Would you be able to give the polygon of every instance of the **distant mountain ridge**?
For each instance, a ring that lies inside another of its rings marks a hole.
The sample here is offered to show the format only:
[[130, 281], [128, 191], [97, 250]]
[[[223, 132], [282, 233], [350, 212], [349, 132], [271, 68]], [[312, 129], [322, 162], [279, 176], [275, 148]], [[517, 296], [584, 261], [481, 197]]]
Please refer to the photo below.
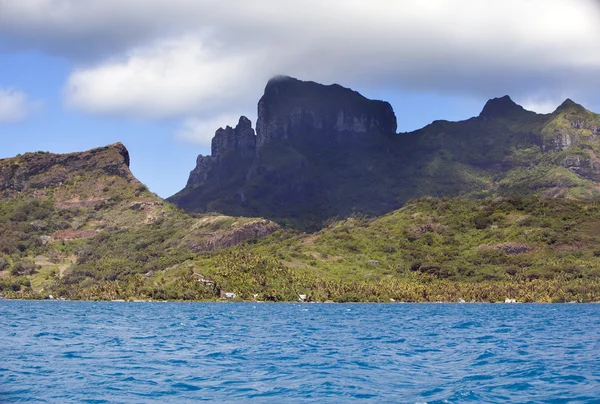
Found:
[[533, 195], [582, 199], [600, 198], [600, 117], [570, 100], [566, 101], [551, 114], [538, 114], [524, 109], [506, 96], [489, 100], [478, 117], [459, 122], [437, 121], [411, 133], [397, 133], [396, 117], [390, 103], [370, 100], [354, 91], [335, 84], [327, 86], [279, 75], [268, 82], [258, 106], [258, 118], [255, 133], [248, 118], [242, 117], [235, 128], [219, 129], [213, 138], [211, 156], [200, 156], [185, 188], [169, 199], [184, 209], [194, 212], [216, 211], [232, 215], [265, 217], [303, 229], [317, 229], [330, 217], [345, 217], [354, 213], [380, 215], [398, 208], [410, 199], [422, 196], [456, 196]]

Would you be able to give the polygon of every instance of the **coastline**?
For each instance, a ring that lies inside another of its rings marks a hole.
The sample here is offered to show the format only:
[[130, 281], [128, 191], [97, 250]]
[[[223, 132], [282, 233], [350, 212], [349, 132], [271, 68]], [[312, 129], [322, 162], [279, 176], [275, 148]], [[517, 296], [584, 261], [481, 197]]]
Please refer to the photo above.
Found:
[[567, 305], [571, 304], [584, 305], [591, 305], [600, 304], [600, 301], [580, 302], [581, 301], [558, 302], [527, 302], [479, 301], [464, 302], [448, 301], [422, 302], [410, 301], [382, 302], [368, 302], [352, 301], [346, 302], [324, 301], [320, 302], [278, 301], [225, 300], [221, 299], [217, 300], [130, 300], [83, 300], [61, 299], [39, 299], [1, 298], [0, 303], [9, 301], [40, 302], [67, 302], [71, 303], [75, 302], [86, 303], [122, 303], [135, 304], [158, 303], [183, 303], [190, 304], [194, 303], [203, 304], [266, 304], [270, 305], [277, 304], [286, 304], [310, 305], [317, 304], [322, 305], [326, 304], [343, 305], [347, 304], [350, 305], [436, 305], [440, 304], [457, 305], [505, 305], [509, 306], [520, 305]]

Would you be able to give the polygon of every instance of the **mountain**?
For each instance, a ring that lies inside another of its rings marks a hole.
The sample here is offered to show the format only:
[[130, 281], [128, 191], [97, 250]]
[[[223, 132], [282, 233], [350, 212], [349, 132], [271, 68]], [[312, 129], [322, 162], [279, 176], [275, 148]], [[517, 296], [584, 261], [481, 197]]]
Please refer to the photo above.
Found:
[[538, 114], [524, 109], [506, 96], [487, 101], [479, 116], [460, 122], [437, 121], [412, 133], [396, 133], [396, 117], [389, 103], [370, 100], [356, 92], [338, 85], [328, 86], [281, 76], [269, 81], [258, 104], [258, 117], [255, 134], [248, 119], [242, 116], [237, 126], [218, 130], [213, 138], [210, 156], [200, 156], [185, 188], [168, 199], [189, 212], [215, 211], [229, 215], [266, 217], [282, 224], [305, 230], [318, 230], [328, 218], [343, 218], [355, 213], [378, 216], [399, 208], [410, 199], [422, 196], [448, 196], [491, 197], [501, 195], [529, 195], [591, 199], [600, 198], [600, 117], [570, 100], [566, 101], [551, 114]]
[[118, 143], [84, 152], [59, 155], [45, 152], [29, 153], [12, 158], [0, 160], [0, 292], [4, 289], [27, 290], [34, 295], [44, 290], [64, 291], [85, 286], [91, 287], [103, 281], [121, 281], [136, 274], [146, 274], [148, 282], [172, 265], [184, 262], [198, 253], [231, 246], [268, 235], [279, 228], [275, 223], [263, 219], [237, 218], [214, 214], [191, 217], [152, 193], [134, 177], [129, 169], [129, 153], [122, 144]]
[[[243, 116], [235, 129], [227, 128], [218, 130], [212, 142], [211, 156], [200, 156], [185, 189], [168, 199], [191, 212], [215, 211], [274, 218], [284, 223], [304, 221], [319, 226], [324, 218], [351, 211], [355, 200], [361, 202], [366, 196], [374, 197], [368, 188], [379, 172], [365, 168], [369, 155], [386, 153], [387, 145], [396, 134], [396, 118], [390, 105], [384, 102], [368, 100], [356, 92], [337, 85], [325, 86], [310, 82], [304, 82], [287, 77], [278, 77], [269, 81], [258, 105], [259, 113], [255, 135], [247, 119]], [[345, 191], [351, 186], [359, 196], [349, 198]]]
[[[290, 301], [458, 301], [503, 301], [507, 298], [523, 301], [600, 301], [600, 232], [600, 202], [558, 198], [522, 197], [468, 198], [419, 198], [378, 219], [355, 215], [329, 224], [313, 234], [279, 227], [269, 220], [226, 216], [215, 213], [189, 215], [153, 194], [129, 172], [129, 154], [123, 145], [117, 144], [84, 152], [61, 155], [37, 152], [0, 161], [0, 294], [7, 297], [37, 299], [51, 296], [79, 300], [213, 300], [234, 295], [243, 300]], [[220, 138], [242, 157], [247, 151], [250, 127], [243, 119], [237, 127], [220, 131]], [[558, 125], [574, 111], [569, 107], [555, 116]], [[500, 119], [490, 113], [485, 119]]]
[[0, 161], [0, 295], [10, 298], [42, 298], [50, 296], [84, 300], [213, 300], [234, 295], [243, 300], [288, 301], [505, 301], [600, 301], [600, 225], [599, 116], [568, 99], [551, 114], [541, 115], [523, 109], [506, 96], [488, 101], [478, 116], [462, 122], [437, 121], [413, 133], [396, 133], [396, 118], [389, 103], [369, 100], [349, 89], [279, 77], [269, 82], [261, 99], [256, 133], [248, 119], [241, 117], [237, 125], [216, 131], [210, 156], [200, 156], [185, 189], [170, 199], [195, 213], [189, 213], [151, 193], [129, 170], [129, 151], [120, 143], [84, 152], [59, 155], [39, 151]]

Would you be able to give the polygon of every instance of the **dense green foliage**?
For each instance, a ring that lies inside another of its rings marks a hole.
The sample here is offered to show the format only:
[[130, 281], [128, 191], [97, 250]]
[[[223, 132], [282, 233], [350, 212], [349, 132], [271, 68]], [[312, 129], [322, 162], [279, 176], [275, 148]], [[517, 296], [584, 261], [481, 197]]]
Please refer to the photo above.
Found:
[[[3, 257], [11, 269], [0, 284], [2, 294], [12, 297], [41, 297], [49, 294], [74, 299], [132, 299], [211, 300], [219, 298], [221, 292], [232, 292], [244, 300], [294, 301], [304, 294], [308, 301], [492, 301], [502, 301], [507, 298], [523, 301], [595, 301], [600, 299], [600, 203], [568, 200], [512, 197], [491, 199], [429, 198], [415, 200], [399, 210], [377, 219], [357, 216], [331, 223], [318, 233], [309, 234], [283, 229], [263, 239], [245, 245], [203, 253], [192, 253], [181, 241], [191, 218], [181, 213], [156, 223], [108, 232], [102, 232], [93, 239], [67, 241], [48, 246], [33, 242], [40, 232], [27, 232], [30, 243], [21, 252], [17, 247]], [[55, 211], [43, 203], [29, 201], [16, 203], [2, 202], [3, 222], [17, 229], [34, 219], [45, 218], [51, 226], [66, 215], [65, 211]], [[57, 270], [48, 271], [47, 264], [28, 269], [37, 254], [49, 254], [50, 248], [56, 253], [74, 253], [74, 260], [61, 277]]]

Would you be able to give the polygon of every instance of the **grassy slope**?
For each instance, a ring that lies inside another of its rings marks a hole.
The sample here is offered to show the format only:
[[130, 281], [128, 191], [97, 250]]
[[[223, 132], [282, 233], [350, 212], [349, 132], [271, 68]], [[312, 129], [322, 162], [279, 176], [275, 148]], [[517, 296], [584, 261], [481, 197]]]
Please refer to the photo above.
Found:
[[[110, 147], [105, 150], [72, 155], [74, 159], [89, 157], [91, 168], [75, 169], [59, 162], [63, 156], [40, 153], [0, 161], [0, 167], [29, 165], [30, 171], [41, 172], [19, 185], [20, 192], [7, 187], [0, 201], [0, 294], [11, 296], [36, 297], [50, 293], [70, 295], [86, 289], [85, 297], [95, 296], [94, 287], [103, 282], [129, 281], [141, 273], [148, 282], [159, 276], [163, 270], [194, 257], [194, 252], [235, 243], [273, 225], [260, 219], [231, 217], [213, 214], [191, 216], [159, 198], [131, 176], [126, 166], [120, 166], [119, 156]], [[119, 174], [111, 175], [107, 170], [105, 160], [115, 161]], [[52, 179], [60, 176], [60, 184], [36, 181], [38, 176]]]
[[[530, 197], [526, 198], [501, 198], [481, 200], [424, 198], [409, 203], [404, 208], [377, 219], [353, 217], [337, 222], [314, 234], [304, 234], [286, 230], [281, 230], [257, 242], [216, 251], [194, 254], [167, 246], [179, 237], [171, 224], [120, 234], [106, 235], [101, 248], [91, 249], [101, 257], [89, 257], [75, 270], [53, 284], [45, 284], [47, 290], [57, 295], [81, 299], [177, 299], [208, 300], [217, 299], [220, 291], [232, 291], [245, 300], [296, 301], [300, 293], [315, 301], [458, 301], [503, 301], [506, 297], [522, 301], [600, 301], [600, 203]], [[142, 240], [148, 244], [144, 252], [150, 259], [127, 260], [127, 255], [136, 250]]]
[[[196, 261], [203, 274], [214, 278], [246, 298], [252, 298], [251, 293], [258, 293], [260, 299], [295, 299], [297, 294], [307, 294], [315, 300], [436, 301], [454, 301], [458, 299], [482, 301], [495, 301], [513, 298], [523, 301], [587, 301], [600, 299], [600, 204], [595, 202], [529, 198], [502, 198], [482, 200], [462, 199], [420, 199], [379, 219], [351, 218], [333, 224], [313, 235], [279, 233], [244, 249], [221, 253]], [[253, 278], [267, 270], [274, 284], [254, 283], [251, 291], [247, 289]], [[224, 270], [236, 275], [226, 278]]]

